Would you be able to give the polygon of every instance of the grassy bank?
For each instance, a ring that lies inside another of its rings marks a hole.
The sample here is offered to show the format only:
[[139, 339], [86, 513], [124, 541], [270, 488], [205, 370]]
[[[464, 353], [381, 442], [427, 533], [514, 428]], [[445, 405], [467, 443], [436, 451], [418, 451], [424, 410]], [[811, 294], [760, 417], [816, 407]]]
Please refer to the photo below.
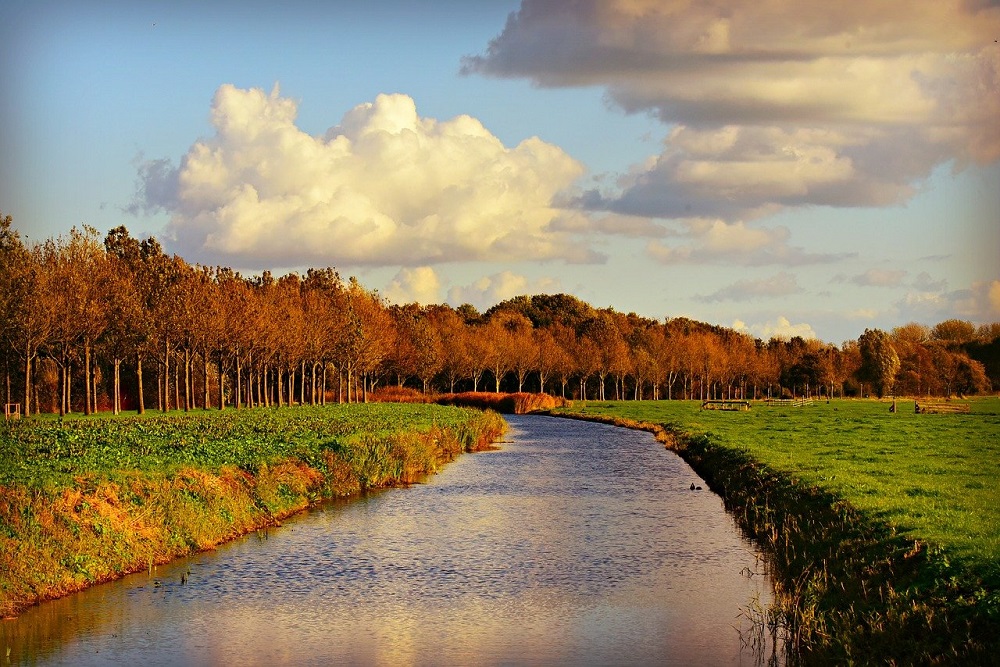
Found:
[[370, 396], [370, 400], [378, 402], [413, 403], [435, 403], [441, 405], [472, 408], [480, 410], [490, 410], [502, 414], [525, 414], [533, 412], [545, 411], [568, 405], [568, 400], [543, 393], [534, 393], [522, 392], [516, 393], [472, 392], [434, 394], [426, 394], [410, 388], [390, 387], [379, 389]]
[[174, 416], [19, 421], [0, 427], [0, 617], [15, 614], [26, 606], [202, 550], [277, 521], [323, 498], [348, 496], [369, 489], [411, 482], [455, 458], [460, 452], [484, 449], [501, 436], [506, 426], [499, 415], [439, 406], [372, 404], [194, 413]]
[[664, 437], [720, 494], [743, 527], [770, 554], [782, 604], [781, 619], [807, 663], [872, 662], [910, 664], [941, 662], [989, 663], [1000, 650], [1000, 448], [1000, 400], [982, 398], [967, 415], [915, 415], [912, 402], [900, 402], [900, 412], [889, 414], [887, 404], [870, 401], [837, 401], [798, 408], [756, 406], [748, 412], [700, 411], [698, 404], [681, 402], [589, 403], [558, 410], [635, 427], [665, 428]]

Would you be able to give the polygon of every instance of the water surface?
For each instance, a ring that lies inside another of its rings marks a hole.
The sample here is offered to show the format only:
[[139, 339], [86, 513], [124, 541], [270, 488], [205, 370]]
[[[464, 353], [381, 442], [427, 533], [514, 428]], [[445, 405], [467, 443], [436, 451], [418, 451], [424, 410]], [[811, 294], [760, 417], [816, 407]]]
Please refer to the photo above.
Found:
[[[751, 627], [742, 614], [755, 598], [770, 601], [770, 585], [754, 547], [742, 538], [719, 500], [680, 458], [664, 449], [649, 434], [589, 423], [541, 417], [510, 417], [511, 431], [501, 451], [464, 456], [422, 484], [322, 506], [285, 522], [284, 526], [255, 534], [206, 553], [33, 608], [17, 619], [0, 624], [0, 665], [9, 647], [10, 662], [45, 665], [269, 665], [382, 664], [386, 665], [551, 664], [751, 664], [762, 657], [743, 644]], [[691, 492], [692, 482], [707, 489]]]

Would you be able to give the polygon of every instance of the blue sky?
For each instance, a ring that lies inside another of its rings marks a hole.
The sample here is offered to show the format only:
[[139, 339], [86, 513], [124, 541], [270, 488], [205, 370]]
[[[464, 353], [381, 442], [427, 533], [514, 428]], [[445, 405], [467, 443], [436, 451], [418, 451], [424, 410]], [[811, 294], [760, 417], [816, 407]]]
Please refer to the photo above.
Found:
[[759, 336], [803, 334], [838, 343], [871, 328], [959, 317], [981, 323], [1000, 320], [1000, 51], [1000, 9], [988, 2], [887, 2], [826, 13], [826, 3], [679, 3], [638, 0], [517, 2], [237, 3], [14, 2], [0, 6], [0, 208], [29, 239], [41, 240], [86, 223], [103, 232], [123, 223], [137, 236], [154, 235], [189, 261], [279, 271], [331, 265], [396, 301], [471, 303], [482, 309], [519, 293], [569, 292], [591, 303], [653, 317], [686, 316], [747, 330]]

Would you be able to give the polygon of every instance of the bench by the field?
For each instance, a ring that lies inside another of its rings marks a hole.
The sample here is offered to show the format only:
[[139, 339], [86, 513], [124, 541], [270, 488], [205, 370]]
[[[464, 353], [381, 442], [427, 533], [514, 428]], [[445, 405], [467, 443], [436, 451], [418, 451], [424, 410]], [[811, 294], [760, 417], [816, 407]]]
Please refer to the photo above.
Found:
[[970, 413], [970, 405], [966, 403], [944, 402], [931, 402], [915, 403], [915, 412], [918, 414], [947, 414]]
[[744, 411], [749, 410], [751, 406], [749, 401], [743, 400], [709, 400], [702, 403], [701, 409], [733, 411]]
[[812, 398], [800, 398], [798, 399], [769, 399], [765, 401], [765, 405], [774, 407], [776, 406], [801, 407], [814, 404]]
[[5, 421], [16, 420], [20, 419], [21, 415], [21, 408], [20, 403], [5, 403]]

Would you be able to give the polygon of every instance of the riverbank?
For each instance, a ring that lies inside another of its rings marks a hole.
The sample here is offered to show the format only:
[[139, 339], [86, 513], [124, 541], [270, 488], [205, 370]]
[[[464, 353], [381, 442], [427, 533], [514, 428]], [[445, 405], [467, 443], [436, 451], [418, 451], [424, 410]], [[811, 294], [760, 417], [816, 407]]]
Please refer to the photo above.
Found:
[[0, 616], [13, 616], [28, 606], [207, 549], [244, 534], [271, 525], [323, 499], [355, 495], [369, 489], [411, 483], [465, 452], [489, 448], [507, 428], [498, 414], [427, 405], [356, 404], [316, 408], [306, 407], [193, 413], [151, 417], [90, 418], [63, 421], [36, 419], [7, 424], [0, 431]]
[[552, 413], [648, 430], [682, 456], [722, 498], [745, 532], [758, 542], [770, 557], [779, 604], [761, 619], [779, 626], [806, 664], [879, 663], [912, 664], [943, 663], [988, 664], [1000, 650], [1000, 514], [995, 501], [1000, 441], [1000, 405], [992, 398], [973, 405], [972, 415], [914, 415], [911, 404], [893, 415], [878, 401], [845, 401], [800, 408], [755, 406], [748, 412], [699, 411], [697, 404], [684, 402], [586, 403]]

